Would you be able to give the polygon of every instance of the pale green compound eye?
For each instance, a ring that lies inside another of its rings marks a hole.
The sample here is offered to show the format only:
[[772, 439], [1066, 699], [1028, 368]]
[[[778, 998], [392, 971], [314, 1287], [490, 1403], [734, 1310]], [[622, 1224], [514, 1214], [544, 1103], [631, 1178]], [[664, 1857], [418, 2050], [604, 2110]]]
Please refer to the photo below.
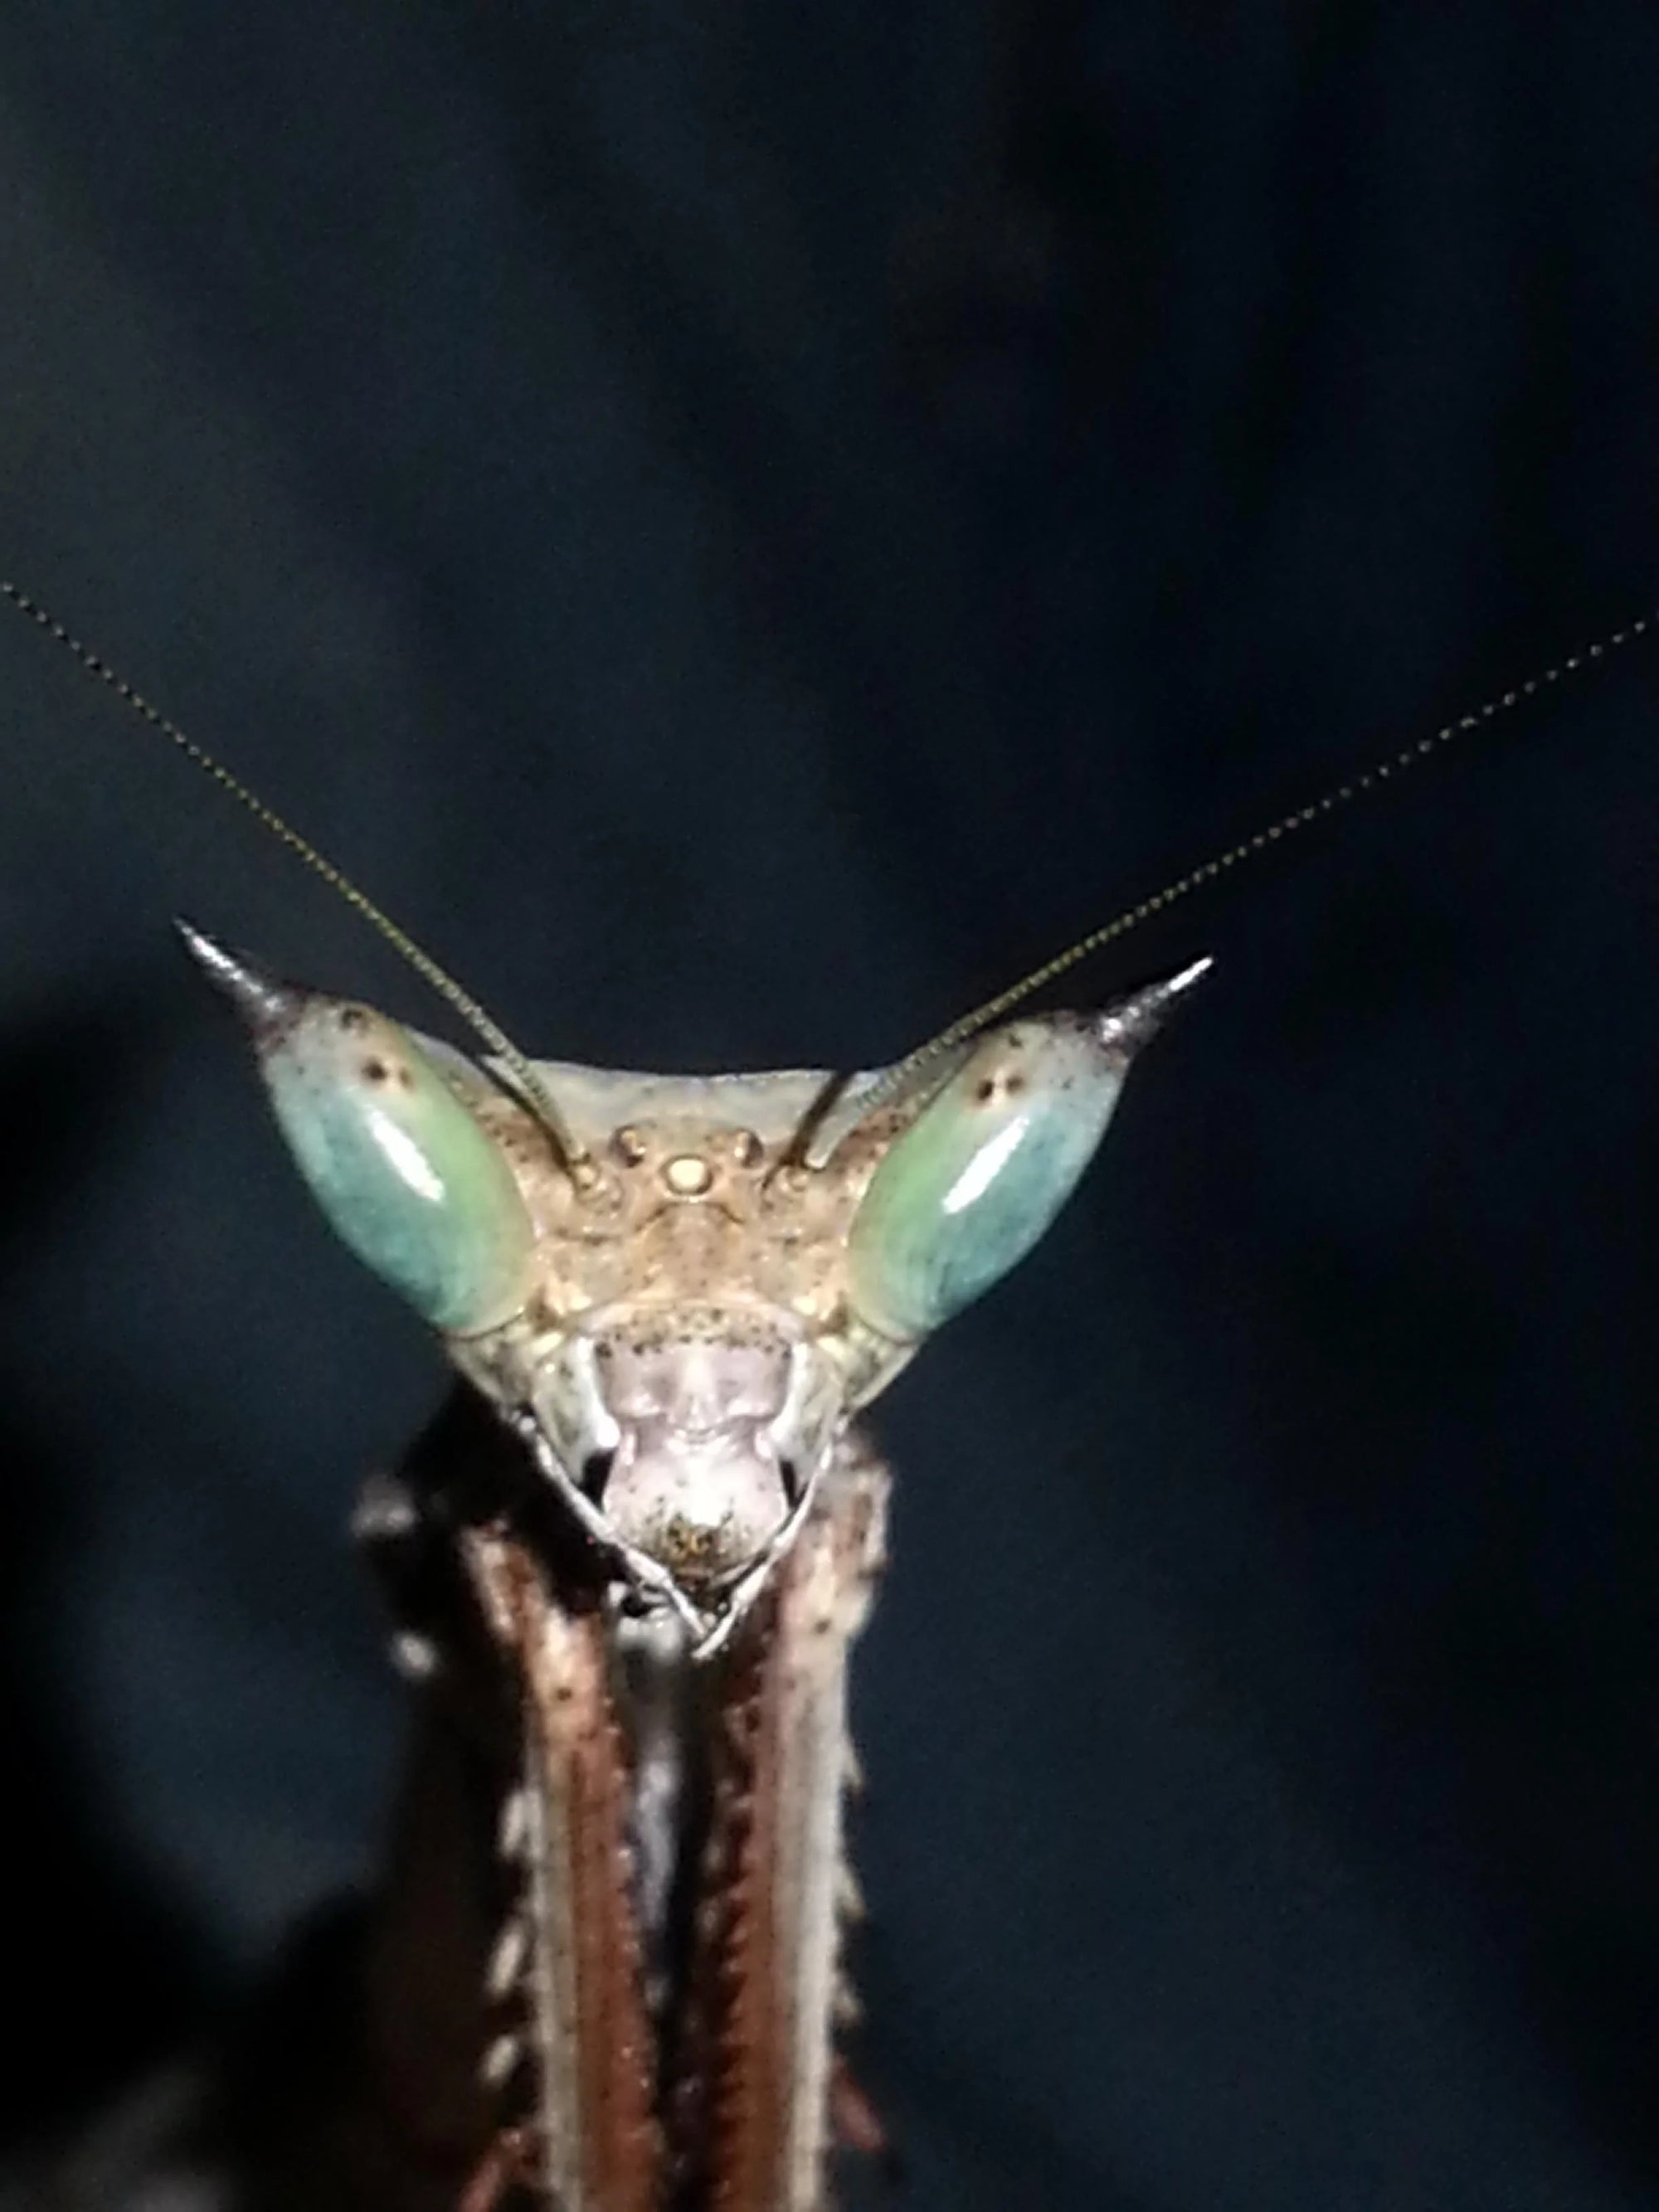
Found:
[[1012, 1024], [986, 1036], [884, 1157], [860, 1202], [848, 1238], [849, 1294], [856, 1313], [887, 1336], [911, 1342], [936, 1328], [978, 1297], [1031, 1250], [1069, 1197], [1103, 1136], [1133, 1057], [1154, 1032], [1171, 1003], [1208, 965], [1205, 962], [1096, 1016], [1062, 1015]]
[[504, 1155], [405, 1030], [372, 1009], [280, 983], [188, 927], [179, 926], [188, 950], [240, 1012], [249, 1030], [278, 1125], [306, 1181], [337, 1236], [430, 1324], [447, 1331], [470, 1334], [496, 1326], [520, 1309], [528, 1291], [534, 1228]]

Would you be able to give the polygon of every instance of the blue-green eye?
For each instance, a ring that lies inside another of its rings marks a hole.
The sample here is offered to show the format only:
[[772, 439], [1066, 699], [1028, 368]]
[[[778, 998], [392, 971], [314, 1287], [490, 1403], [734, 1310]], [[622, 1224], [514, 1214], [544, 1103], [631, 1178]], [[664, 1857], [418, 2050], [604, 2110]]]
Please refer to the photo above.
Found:
[[371, 1009], [278, 983], [194, 931], [180, 928], [188, 947], [215, 982], [231, 998], [250, 1028], [276, 1117], [299, 1167], [334, 1230], [355, 1253], [433, 1325], [467, 1334], [495, 1326], [521, 1308], [528, 1290], [534, 1228], [504, 1155], [405, 1030]]
[[848, 1238], [848, 1293], [856, 1313], [886, 1335], [910, 1342], [937, 1328], [985, 1291], [1032, 1249], [1067, 1199], [1104, 1134], [1131, 1060], [1176, 996], [1202, 972], [1201, 965], [1095, 1016], [1061, 1015], [1013, 1024], [988, 1034], [886, 1153], [860, 1201]]

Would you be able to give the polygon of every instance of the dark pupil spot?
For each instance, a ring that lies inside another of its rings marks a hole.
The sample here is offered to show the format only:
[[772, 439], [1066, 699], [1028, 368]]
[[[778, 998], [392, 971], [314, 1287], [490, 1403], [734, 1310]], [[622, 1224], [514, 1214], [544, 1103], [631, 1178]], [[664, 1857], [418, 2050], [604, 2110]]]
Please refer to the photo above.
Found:
[[386, 1082], [389, 1071], [385, 1062], [376, 1058], [371, 1058], [362, 1063], [362, 1074], [369, 1083], [377, 1085]]
[[604, 1450], [589, 1453], [583, 1461], [578, 1486], [594, 1505], [601, 1504], [605, 1486], [611, 1473], [615, 1455], [614, 1451]]
[[981, 1079], [976, 1087], [975, 1098], [981, 1103], [988, 1102], [994, 1097], [997, 1086], [994, 1079], [988, 1077]]

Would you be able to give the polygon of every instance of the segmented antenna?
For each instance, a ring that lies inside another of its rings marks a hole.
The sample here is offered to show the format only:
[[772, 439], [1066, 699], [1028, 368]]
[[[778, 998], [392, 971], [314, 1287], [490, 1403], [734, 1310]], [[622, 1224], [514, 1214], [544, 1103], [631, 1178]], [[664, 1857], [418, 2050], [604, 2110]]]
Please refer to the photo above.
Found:
[[1197, 890], [1406, 772], [1450, 744], [1638, 639], [1654, 628], [1659, 615], [1642, 616], [1331, 787], [1313, 800], [1271, 821], [1084, 935], [1020, 979], [956, 1020], [898, 1063], [860, 1102], [866, 1114], [907, 1085], [918, 1070], [976, 1036], [1076, 965]]
[[173, 743], [186, 757], [357, 913], [484, 1042], [558, 1146], [564, 1166], [574, 1171], [587, 1164], [588, 1155], [572, 1135], [538, 1071], [477, 1000], [350, 878], [236, 775], [151, 704], [98, 654], [82, 643], [37, 601], [11, 582], [0, 580], [0, 593], [69, 652], [83, 670], [112, 690], [132, 711]]

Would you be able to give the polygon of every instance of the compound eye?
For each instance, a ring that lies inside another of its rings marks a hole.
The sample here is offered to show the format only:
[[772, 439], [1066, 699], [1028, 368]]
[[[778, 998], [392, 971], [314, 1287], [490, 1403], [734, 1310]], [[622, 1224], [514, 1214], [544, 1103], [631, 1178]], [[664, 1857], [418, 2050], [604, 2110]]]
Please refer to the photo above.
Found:
[[355, 1254], [431, 1324], [449, 1333], [473, 1334], [497, 1326], [520, 1309], [528, 1293], [534, 1232], [528, 1212], [503, 1153], [409, 1032], [373, 1009], [276, 981], [192, 931], [185, 941], [214, 981], [230, 997], [249, 1029], [275, 1115], [299, 1169], [333, 1229]]
[[1099, 1143], [1121, 1090], [1125, 1063], [1104, 1056], [1085, 1028], [1021, 1023], [987, 1037], [883, 1158], [856, 1212], [848, 1245], [850, 1297], [858, 1313], [887, 1335], [909, 1341], [930, 1333], [978, 1297], [1030, 1251], [1056, 1216]]
[[1204, 962], [1093, 1015], [1063, 1014], [1012, 1024], [988, 1034], [891, 1146], [875, 1171], [853, 1221], [848, 1244], [849, 1296], [856, 1313], [882, 1333], [902, 1342], [915, 1341], [965, 1308], [1027, 1255], [1059, 1213], [1101, 1142], [1133, 1058], [1174, 1003], [1208, 966]]

